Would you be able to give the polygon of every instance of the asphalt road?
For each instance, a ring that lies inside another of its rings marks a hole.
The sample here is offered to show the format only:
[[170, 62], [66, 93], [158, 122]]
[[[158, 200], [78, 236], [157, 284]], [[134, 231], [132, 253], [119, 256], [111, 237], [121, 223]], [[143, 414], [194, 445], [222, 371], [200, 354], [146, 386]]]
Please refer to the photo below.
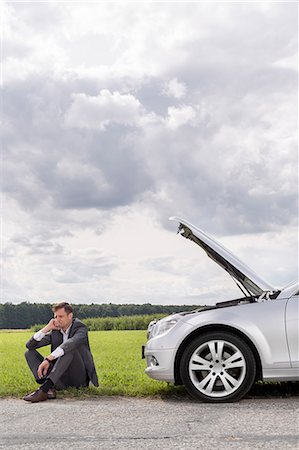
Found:
[[187, 399], [142, 399], [111, 397], [102, 397], [94, 399], [58, 399], [35, 404], [16, 399], [0, 399], [0, 448], [21, 450], [80, 449], [139, 449], [218, 449], [295, 449], [299, 448], [298, 432], [299, 420], [298, 397], [263, 399], [245, 399], [238, 403], [215, 405], [200, 403]]

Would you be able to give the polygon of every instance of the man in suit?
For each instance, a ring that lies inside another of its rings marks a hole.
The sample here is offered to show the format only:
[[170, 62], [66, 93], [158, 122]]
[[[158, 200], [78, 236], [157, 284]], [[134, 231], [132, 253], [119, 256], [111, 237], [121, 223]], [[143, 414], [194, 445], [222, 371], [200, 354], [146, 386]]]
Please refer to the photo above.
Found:
[[[87, 327], [79, 319], [73, 319], [73, 311], [71, 305], [65, 301], [52, 306], [54, 316], [44, 328], [34, 334], [34, 335], [26, 344], [27, 349], [25, 356], [28, 364], [36, 380], [42, 387], [24, 397], [24, 400], [34, 403], [50, 399], [56, 398], [56, 389], [61, 390], [71, 386], [75, 387], [88, 386], [90, 381], [96, 386], [98, 386], [98, 380], [89, 344]], [[51, 352], [45, 359], [36, 349], [47, 345], [51, 345]]]

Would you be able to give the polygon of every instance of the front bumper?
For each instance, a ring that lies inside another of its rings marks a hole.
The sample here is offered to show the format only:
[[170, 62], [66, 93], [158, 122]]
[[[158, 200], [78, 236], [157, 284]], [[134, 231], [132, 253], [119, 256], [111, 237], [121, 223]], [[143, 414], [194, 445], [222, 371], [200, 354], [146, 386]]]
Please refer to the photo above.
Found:
[[143, 352], [146, 360], [147, 366], [145, 372], [149, 377], [157, 380], [171, 382], [175, 382], [174, 371], [174, 364], [175, 350], [171, 349], [149, 350], [147, 346], [143, 346], [144, 348]]
[[147, 367], [144, 372], [150, 377], [157, 380], [171, 382], [175, 382], [175, 375], [174, 371], [176, 354], [181, 343], [187, 335], [191, 332], [194, 326], [180, 319], [172, 328], [164, 333], [160, 334], [149, 339], [147, 343], [142, 350], [142, 354], [146, 361]]

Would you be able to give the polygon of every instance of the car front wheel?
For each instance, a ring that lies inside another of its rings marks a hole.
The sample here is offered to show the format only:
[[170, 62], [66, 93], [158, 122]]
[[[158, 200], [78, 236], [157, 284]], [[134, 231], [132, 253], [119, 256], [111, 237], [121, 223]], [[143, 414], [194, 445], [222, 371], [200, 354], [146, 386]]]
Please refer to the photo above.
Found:
[[187, 390], [193, 397], [208, 402], [231, 402], [236, 401], [243, 397], [250, 389], [255, 379], [256, 371], [256, 364], [254, 356], [250, 348], [240, 337], [228, 332], [209, 332], [194, 339], [186, 348], [181, 361], [180, 368], [182, 380]]

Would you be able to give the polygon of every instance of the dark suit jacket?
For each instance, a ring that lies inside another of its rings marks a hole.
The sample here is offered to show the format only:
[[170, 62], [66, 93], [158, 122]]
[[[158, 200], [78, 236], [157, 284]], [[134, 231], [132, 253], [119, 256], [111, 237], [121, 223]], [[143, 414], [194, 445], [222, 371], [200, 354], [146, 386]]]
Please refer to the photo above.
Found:
[[48, 334], [43, 337], [41, 341], [37, 341], [32, 337], [26, 344], [27, 349], [36, 349], [44, 346], [51, 345], [51, 353], [59, 346], [63, 349], [65, 354], [77, 350], [80, 354], [84, 362], [89, 379], [95, 386], [99, 386], [97, 375], [89, 345], [87, 326], [78, 319], [74, 319], [70, 329], [67, 341], [63, 343], [63, 338], [62, 333], [58, 330], [53, 330]]

